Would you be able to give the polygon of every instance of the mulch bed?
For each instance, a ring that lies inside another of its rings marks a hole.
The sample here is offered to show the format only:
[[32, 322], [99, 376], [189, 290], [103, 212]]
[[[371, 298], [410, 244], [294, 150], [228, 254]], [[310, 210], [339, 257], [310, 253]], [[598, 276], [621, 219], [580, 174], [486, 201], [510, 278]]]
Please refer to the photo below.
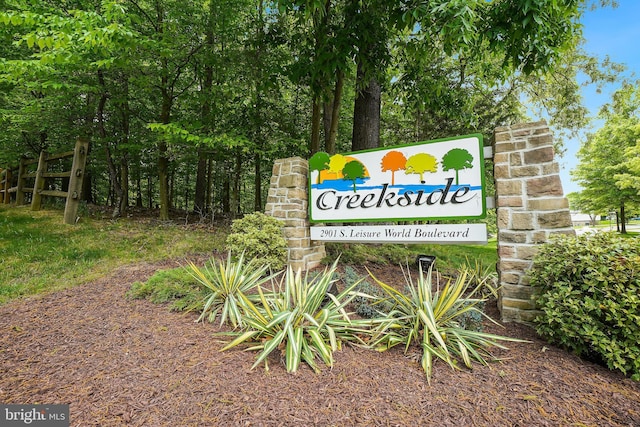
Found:
[[[271, 358], [268, 372], [261, 367], [250, 371], [256, 353], [233, 350], [219, 353], [222, 343], [217, 325], [194, 323], [197, 314], [171, 313], [166, 306], [124, 298], [132, 282], [146, 279], [158, 269], [177, 266], [177, 262], [124, 266], [109, 276], [83, 286], [41, 296], [14, 301], [0, 307], [0, 403], [69, 403], [72, 426], [347, 426], [352, 425], [375, 426], [640, 426], [640, 384], [598, 365], [583, 360], [538, 340], [530, 327], [507, 323], [504, 329], [491, 330], [505, 335], [527, 339], [531, 343], [509, 343], [510, 351], [495, 351], [504, 361], [469, 371], [454, 372], [443, 363], [436, 363], [430, 386], [421, 370], [417, 352], [405, 355], [400, 347], [383, 353], [348, 347], [336, 354], [334, 367], [315, 374], [305, 365], [295, 374], [288, 374], [280, 360]], [[385, 267], [384, 274], [400, 274]]]

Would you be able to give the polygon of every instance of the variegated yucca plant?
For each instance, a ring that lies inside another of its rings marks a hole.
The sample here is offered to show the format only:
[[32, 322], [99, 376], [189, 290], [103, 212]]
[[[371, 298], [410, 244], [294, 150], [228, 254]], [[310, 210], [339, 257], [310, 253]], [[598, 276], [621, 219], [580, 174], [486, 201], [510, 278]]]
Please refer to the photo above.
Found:
[[346, 307], [358, 293], [352, 292], [357, 282], [335, 295], [328, 293], [334, 279], [337, 261], [331, 267], [312, 277], [308, 273], [303, 276], [299, 270], [296, 274], [290, 266], [278, 284], [272, 282], [272, 289], [268, 292], [259, 289], [259, 303], [256, 303], [246, 296], [242, 296], [243, 322], [246, 330], [240, 334], [220, 351], [224, 351], [245, 343], [254, 344], [248, 349], [259, 352], [252, 369], [264, 362], [267, 369], [267, 357], [274, 352], [284, 355], [287, 372], [296, 372], [301, 362], [306, 362], [314, 371], [319, 372], [317, 360], [321, 360], [328, 366], [333, 366], [333, 353], [341, 348], [342, 342], [350, 342], [365, 345], [361, 335], [367, 334], [368, 321], [355, 319], [346, 311]]
[[379, 280], [370, 272], [371, 276], [382, 289], [393, 307], [386, 315], [376, 319], [376, 326], [370, 346], [382, 352], [397, 345], [404, 344], [406, 354], [413, 343], [419, 345], [422, 351], [421, 364], [429, 382], [431, 378], [434, 358], [441, 359], [454, 369], [459, 369], [458, 360], [462, 361], [466, 367], [472, 368], [472, 360], [485, 365], [494, 358], [488, 350], [492, 347], [507, 349], [499, 341], [522, 341], [512, 338], [463, 328], [461, 322], [463, 316], [473, 313], [495, 322], [477, 307], [485, 301], [484, 297], [474, 297], [481, 291], [485, 291], [487, 285], [484, 281], [471, 290], [467, 271], [462, 271], [454, 281], [449, 279], [442, 289], [433, 290], [431, 268], [425, 275], [420, 267], [417, 280], [414, 282], [409, 272], [405, 272], [405, 286], [407, 294]]
[[235, 262], [229, 252], [226, 262], [212, 259], [201, 268], [190, 262], [187, 270], [194, 279], [209, 291], [205, 298], [203, 310], [197, 321], [207, 319], [213, 323], [219, 315], [220, 324], [230, 324], [234, 327], [242, 326], [242, 315], [239, 303], [242, 299], [257, 301], [257, 295], [256, 291], [260, 285], [271, 280], [274, 275], [267, 275], [268, 265], [255, 260], [245, 261], [244, 251]]

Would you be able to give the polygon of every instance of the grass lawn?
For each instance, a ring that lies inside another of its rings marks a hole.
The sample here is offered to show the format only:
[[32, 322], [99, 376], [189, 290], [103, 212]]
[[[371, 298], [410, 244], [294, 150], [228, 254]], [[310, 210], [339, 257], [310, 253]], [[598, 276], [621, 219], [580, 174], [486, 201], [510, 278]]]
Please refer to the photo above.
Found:
[[0, 272], [0, 304], [16, 297], [61, 289], [77, 285], [105, 275], [118, 266], [135, 262], [154, 261], [170, 258], [178, 258], [189, 254], [210, 252], [223, 249], [226, 231], [217, 229], [197, 230], [179, 225], [168, 225], [147, 221], [119, 220], [101, 220], [85, 218], [73, 226], [63, 224], [62, 211], [32, 211], [27, 207], [0, 206], [0, 257], [2, 261]]

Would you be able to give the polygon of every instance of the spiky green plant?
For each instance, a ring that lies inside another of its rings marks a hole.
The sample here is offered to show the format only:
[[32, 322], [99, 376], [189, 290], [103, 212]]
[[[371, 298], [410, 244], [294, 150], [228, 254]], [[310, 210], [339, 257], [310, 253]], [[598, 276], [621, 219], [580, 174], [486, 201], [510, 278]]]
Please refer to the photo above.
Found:
[[228, 254], [226, 262], [212, 259], [202, 269], [190, 261], [187, 270], [194, 279], [208, 290], [205, 300], [203, 310], [197, 321], [207, 318], [212, 323], [220, 314], [220, 325], [230, 323], [235, 327], [242, 326], [242, 315], [239, 304], [240, 299], [256, 300], [257, 294], [247, 294], [262, 284], [271, 280], [274, 275], [267, 275], [268, 266], [254, 259], [245, 262], [245, 256], [244, 251], [236, 261], [232, 260], [232, 254]]
[[413, 343], [419, 345], [422, 350], [421, 366], [430, 382], [435, 357], [444, 361], [453, 369], [459, 369], [458, 360], [462, 361], [466, 367], [472, 368], [472, 360], [485, 365], [494, 358], [489, 351], [489, 347], [507, 348], [498, 341], [522, 341], [515, 339], [463, 328], [460, 320], [471, 313], [495, 322], [477, 307], [486, 299], [473, 297], [486, 283], [471, 289], [467, 271], [461, 271], [455, 281], [448, 280], [442, 289], [433, 290], [431, 270], [425, 275], [420, 267], [418, 278], [414, 281], [408, 271], [404, 273], [408, 295], [379, 280], [370, 272], [371, 276], [385, 293], [387, 298], [393, 302], [393, 307], [387, 315], [379, 319], [370, 345], [378, 350], [383, 351], [400, 344], [405, 344], [405, 354]]
[[328, 366], [333, 366], [333, 353], [341, 348], [342, 342], [352, 342], [364, 345], [361, 335], [368, 332], [369, 321], [352, 319], [345, 308], [357, 294], [352, 291], [358, 282], [352, 284], [336, 295], [327, 292], [335, 279], [336, 262], [329, 268], [311, 278], [307, 273], [303, 276], [300, 271], [295, 274], [290, 266], [278, 284], [272, 282], [272, 292], [266, 293], [259, 288], [260, 304], [256, 304], [242, 294], [243, 321], [247, 328], [221, 350], [227, 350], [246, 342], [256, 344], [248, 348], [259, 352], [252, 369], [264, 362], [267, 368], [267, 357], [276, 350], [284, 351], [287, 372], [296, 372], [301, 362], [306, 362], [314, 371], [319, 372], [317, 361], [318, 358]]
[[473, 263], [467, 258], [466, 266], [468, 266], [466, 270], [468, 275], [467, 280], [470, 284], [470, 286], [475, 286], [480, 295], [484, 298], [492, 297], [497, 298], [499, 289], [496, 285], [498, 281], [498, 276], [495, 268], [495, 264], [488, 266], [484, 266], [480, 260], [476, 258]]

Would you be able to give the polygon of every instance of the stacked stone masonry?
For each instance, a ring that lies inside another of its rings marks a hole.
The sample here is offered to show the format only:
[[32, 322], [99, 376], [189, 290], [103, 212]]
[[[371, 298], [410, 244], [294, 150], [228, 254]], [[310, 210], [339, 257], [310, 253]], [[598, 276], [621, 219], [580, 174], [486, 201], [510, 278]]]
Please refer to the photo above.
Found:
[[559, 174], [559, 166], [554, 157], [553, 137], [545, 121], [539, 122], [496, 128], [494, 135], [494, 177], [496, 185], [496, 197], [499, 259], [497, 267], [501, 289], [499, 305], [503, 321], [531, 322], [538, 313], [534, 304], [533, 290], [529, 285], [527, 273], [531, 266], [539, 244], [546, 242], [552, 234], [575, 234], [571, 224], [568, 202], [564, 195]]
[[299, 269], [305, 271], [318, 265], [325, 256], [325, 250], [322, 242], [313, 242], [310, 238], [308, 215], [308, 162], [300, 157], [295, 157], [284, 159], [279, 159], [274, 164], [267, 201], [264, 213], [274, 217], [284, 222], [284, 235], [288, 245], [288, 264], [295, 270]]

